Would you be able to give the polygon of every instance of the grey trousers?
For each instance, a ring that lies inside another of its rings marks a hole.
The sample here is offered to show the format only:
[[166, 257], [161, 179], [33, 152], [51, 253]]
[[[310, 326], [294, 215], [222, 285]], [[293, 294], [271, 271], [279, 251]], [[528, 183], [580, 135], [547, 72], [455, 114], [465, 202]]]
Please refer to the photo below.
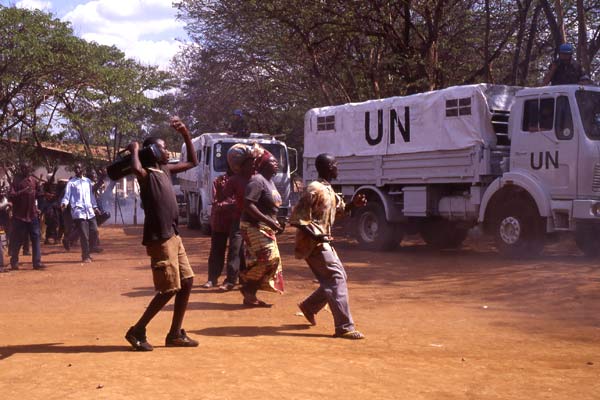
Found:
[[350, 313], [348, 297], [347, 276], [342, 264], [335, 250], [330, 244], [323, 244], [316, 247], [310, 255], [305, 260], [321, 285], [313, 293], [302, 302], [302, 306], [305, 310], [316, 314], [328, 303], [333, 315], [336, 334], [340, 334], [354, 330], [354, 323]]

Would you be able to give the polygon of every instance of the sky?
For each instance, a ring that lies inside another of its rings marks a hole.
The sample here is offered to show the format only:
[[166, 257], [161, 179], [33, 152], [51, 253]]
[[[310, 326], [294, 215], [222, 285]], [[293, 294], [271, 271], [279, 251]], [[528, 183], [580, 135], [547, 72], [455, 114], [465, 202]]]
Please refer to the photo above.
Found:
[[0, 4], [7, 6], [14, 6], [30, 9], [39, 9], [50, 13], [64, 21], [70, 22], [75, 35], [89, 41], [93, 41], [105, 45], [114, 45], [125, 53], [127, 57], [135, 59], [146, 65], [156, 65], [163, 69], [167, 69], [171, 60], [187, 37], [183, 29], [184, 23], [176, 19], [176, 11], [172, 6], [173, 0], [0, 0]]

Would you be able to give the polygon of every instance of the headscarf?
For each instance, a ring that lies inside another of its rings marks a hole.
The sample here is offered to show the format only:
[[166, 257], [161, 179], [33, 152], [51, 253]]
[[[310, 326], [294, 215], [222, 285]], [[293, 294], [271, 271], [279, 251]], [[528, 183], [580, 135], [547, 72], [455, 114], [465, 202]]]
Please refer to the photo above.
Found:
[[256, 169], [259, 170], [267, 163], [272, 156], [272, 153], [271, 153], [265, 149], [262, 154], [256, 160]]

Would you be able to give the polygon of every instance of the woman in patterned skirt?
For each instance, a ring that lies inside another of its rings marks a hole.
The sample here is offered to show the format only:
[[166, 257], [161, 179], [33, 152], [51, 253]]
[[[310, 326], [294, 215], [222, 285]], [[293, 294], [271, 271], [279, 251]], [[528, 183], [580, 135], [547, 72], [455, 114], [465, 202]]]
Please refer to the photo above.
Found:
[[272, 306], [257, 298], [256, 294], [258, 290], [263, 290], [282, 293], [283, 289], [282, 264], [275, 235], [283, 231], [276, 218], [282, 199], [271, 178], [278, 172], [278, 161], [266, 150], [257, 160], [257, 173], [250, 180], [246, 188], [243, 211], [240, 226], [246, 246], [246, 270], [239, 275], [242, 286], [241, 291], [244, 297], [243, 304], [249, 307], [268, 307]]

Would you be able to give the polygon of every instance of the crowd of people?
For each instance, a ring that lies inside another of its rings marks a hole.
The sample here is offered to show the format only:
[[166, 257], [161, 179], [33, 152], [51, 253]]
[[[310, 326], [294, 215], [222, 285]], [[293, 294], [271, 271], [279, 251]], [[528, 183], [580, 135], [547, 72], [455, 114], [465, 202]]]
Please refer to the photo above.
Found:
[[[276, 158], [261, 146], [240, 143], [233, 146], [227, 153], [228, 171], [213, 182], [213, 200], [211, 218], [211, 245], [208, 260], [208, 279], [201, 287], [230, 291], [239, 284], [242, 304], [247, 307], [267, 308], [273, 306], [258, 298], [258, 291], [284, 292], [283, 266], [276, 237], [285, 230], [277, 218], [282, 199], [272, 179], [279, 167]], [[198, 162], [188, 129], [178, 117], [172, 117], [171, 126], [181, 134], [187, 150], [188, 160], [170, 164], [165, 142], [158, 138], [147, 138], [141, 147], [156, 146], [160, 154], [152, 162], [143, 164], [138, 155], [140, 145], [133, 141], [127, 148], [131, 154], [131, 169], [138, 181], [145, 215], [142, 242], [149, 257], [156, 294], [137, 322], [126, 333], [125, 338], [137, 351], [151, 351], [154, 347], [147, 341], [146, 326], [174, 296], [175, 302], [171, 326], [164, 343], [170, 347], [195, 347], [199, 343], [188, 336], [182, 326], [193, 283], [194, 274], [178, 231], [178, 207], [170, 175], [195, 167]], [[67, 181], [41, 181], [32, 175], [30, 163], [22, 163], [10, 186], [0, 186], [0, 229], [8, 232], [10, 268], [4, 266], [4, 255], [0, 253], [0, 271], [18, 270], [20, 250], [31, 252], [33, 269], [42, 270], [40, 216], [45, 220], [45, 245], [62, 243], [66, 250], [80, 241], [82, 262], [92, 263], [91, 253], [100, 252], [97, 218], [104, 214], [96, 198], [103, 181], [93, 170], [85, 177], [81, 163], [73, 167], [74, 176]], [[296, 229], [295, 257], [305, 260], [319, 284], [318, 288], [298, 304], [298, 308], [309, 323], [315, 326], [317, 313], [328, 304], [334, 319], [334, 337], [356, 340], [366, 337], [356, 329], [350, 312], [346, 272], [333, 245], [332, 227], [337, 219], [366, 204], [366, 198], [359, 195], [349, 205], [331, 188], [331, 181], [337, 178], [337, 161], [332, 154], [320, 154], [315, 161], [318, 179], [308, 184], [291, 214], [290, 225]], [[572, 57], [574, 47], [564, 43], [558, 50], [558, 58], [551, 64], [543, 83], [552, 85], [588, 83], [589, 79]], [[220, 286], [218, 282], [225, 268], [226, 276]], [[240, 125], [237, 134], [246, 129]]]
[[[277, 220], [281, 197], [272, 179], [278, 170], [278, 163], [271, 153], [257, 145], [248, 145], [240, 143], [230, 149], [227, 156], [228, 171], [213, 182], [213, 207], [211, 215], [211, 247], [208, 262], [208, 280], [201, 287], [211, 288], [216, 286], [226, 264], [226, 277], [219, 289], [226, 291], [232, 290], [239, 281], [243, 305], [247, 307], [272, 307], [257, 296], [259, 291], [283, 292], [284, 288], [282, 261], [277, 244], [277, 236], [285, 229]], [[150, 351], [154, 349], [147, 339], [146, 330], [148, 324], [173, 297], [175, 298], [171, 327], [165, 338], [165, 345], [169, 347], [196, 347], [198, 342], [188, 336], [182, 325], [193, 284], [194, 274], [178, 231], [178, 210], [170, 175], [195, 167], [198, 163], [189, 131], [179, 118], [173, 117], [170, 124], [182, 135], [187, 151], [187, 160], [174, 164], [169, 164], [165, 141], [157, 138], [147, 138], [142, 146], [156, 145], [161, 155], [149, 165], [143, 165], [138, 156], [140, 146], [136, 141], [127, 146], [131, 154], [131, 169], [138, 179], [145, 216], [142, 242], [149, 257], [156, 294], [138, 320], [126, 333], [125, 338], [136, 351]], [[319, 283], [319, 288], [297, 306], [311, 325], [316, 325], [316, 314], [328, 304], [333, 315], [335, 328], [334, 337], [356, 340], [366, 337], [355, 328], [349, 307], [346, 274], [332, 243], [331, 228], [336, 218], [348, 213], [352, 208], [366, 205], [365, 197], [357, 196], [351, 204], [346, 205], [341, 197], [333, 191], [329, 182], [337, 177], [337, 162], [331, 154], [321, 154], [315, 163], [320, 178], [309, 185], [292, 213], [291, 223], [298, 231], [296, 241], [296, 256], [305, 260]]]
[[9, 264], [5, 266], [4, 246], [0, 245], [0, 273], [20, 270], [19, 261], [21, 255], [26, 256], [31, 255], [33, 270], [42, 270], [46, 268], [42, 260], [41, 246], [43, 241], [44, 245], [62, 245], [68, 252], [75, 244], [80, 243], [82, 252], [82, 262], [89, 263], [92, 259], [89, 253], [102, 251], [99, 244], [96, 216], [106, 214], [98, 207], [97, 198], [100, 194], [105, 175], [99, 177], [94, 170], [89, 173], [93, 180], [84, 176], [82, 164], [76, 163], [72, 169], [75, 174], [71, 179], [62, 179], [55, 182], [54, 174], [44, 180], [33, 175], [32, 165], [28, 162], [21, 162], [9, 185], [4, 183], [0, 188], [0, 231], [4, 232], [7, 243]]

